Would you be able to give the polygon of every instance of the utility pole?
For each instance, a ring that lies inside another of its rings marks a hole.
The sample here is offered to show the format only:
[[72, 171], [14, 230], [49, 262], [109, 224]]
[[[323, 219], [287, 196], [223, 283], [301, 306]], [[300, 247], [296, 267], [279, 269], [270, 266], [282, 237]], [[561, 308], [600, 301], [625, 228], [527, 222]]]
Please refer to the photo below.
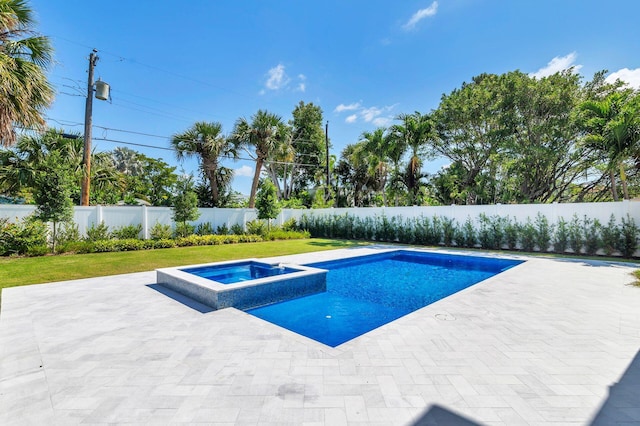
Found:
[[328, 121], [326, 122], [325, 131], [326, 157], [326, 188], [325, 201], [328, 202], [330, 198], [330, 175], [329, 152], [329, 148], [328, 129], [329, 123]]
[[94, 87], [94, 68], [98, 59], [96, 53], [98, 51], [94, 48], [89, 57], [88, 81], [85, 112], [84, 135], [83, 169], [83, 171], [81, 194], [81, 206], [89, 206], [90, 190], [91, 155], [92, 131], [92, 103]]

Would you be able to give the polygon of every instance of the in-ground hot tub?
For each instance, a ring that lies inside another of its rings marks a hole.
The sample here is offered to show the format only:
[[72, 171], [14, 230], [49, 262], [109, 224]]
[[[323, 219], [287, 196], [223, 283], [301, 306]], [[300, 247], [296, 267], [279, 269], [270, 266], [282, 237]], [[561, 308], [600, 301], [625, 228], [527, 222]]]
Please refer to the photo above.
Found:
[[176, 268], [165, 268], [156, 270], [158, 283], [215, 309], [230, 307], [241, 309], [247, 309], [326, 291], [326, 270], [298, 265], [271, 264], [252, 259], [187, 266]]

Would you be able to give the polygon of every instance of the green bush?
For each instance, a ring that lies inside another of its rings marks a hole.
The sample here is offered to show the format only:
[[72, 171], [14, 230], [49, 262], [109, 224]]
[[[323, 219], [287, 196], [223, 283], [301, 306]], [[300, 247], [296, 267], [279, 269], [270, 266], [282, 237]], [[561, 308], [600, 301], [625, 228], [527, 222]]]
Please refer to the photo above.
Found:
[[125, 239], [103, 240], [93, 242], [93, 252], [112, 252], [129, 251], [140, 250], [144, 249], [144, 241], [139, 239], [134, 238], [132, 239]]
[[235, 235], [241, 235], [245, 234], [245, 231], [242, 225], [238, 224], [233, 224], [230, 229], [231, 233]]
[[504, 238], [506, 246], [510, 250], [515, 250], [517, 249], [519, 234], [519, 226], [514, 217], [513, 221], [509, 218], [507, 216], [504, 220]]
[[150, 238], [153, 240], [157, 240], [170, 239], [173, 235], [173, 233], [170, 225], [166, 224], [167, 225], [160, 224], [158, 221], [149, 231]]
[[38, 245], [30, 246], [24, 254], [29, 257], [35, 257], [44, 256], [50, 253], [50, 250], [47, 244], [44, 245]]
[[609, 256], [613, 254], [617, 249], [620, 245], [620, 241], [621, 237], [620, 233], [620, 229], [617, 224], [614, 215], [612, 214], [607, 224], [600, 227], [602, 249], [605, 255]]
[[92, 242], [110, 239], [110, 235], [108, 226], [102, 221], [97, 227], [94, 223], [87, 229], [86, 234], [85, 240]]
[[176, 224], [174, 232], [174, 237], [177, 238], [185, 238], [185, 237], [193, 235], [195, 231], [195, 227], [193, 225], [186, 223], [180, 222]]
[[559, 218], [559, 219], [556, 225], [556, 230], [554, 234], [553, 245], [554, 252], [561, 254], [565, 252], [568, 246], [569, 238], [569, 234], [567, 222], [563, 218]]
[[205, 223], [198, 224], [195, 229], [195, 233], [198, 235], [211, 235], [215, 233], [212, 224], [209, 222], [203, 222]]
[[465, 222], [462, 228], [462, 235], [463, 233], [462, 242], [462, 246], [466, 247], [471, 248], [475, 247], [477, 243], [477, 234], [475, 229], [474, 224], [469, 216]]
[[246, 230], [247, 234], [254, 235], [258, 235], [262, 236], [266, 235], [268, 230], [266, 222], [259, 220], [254, 220], [246, 222]]
[[6, 219], [0, 219], [0, 255], [4, 256], [13, 255], [21, 255], [26, 254], [31, 250], [36, 250], [37, 247], [47, 245], [47, 228], [44, 223], [32, 217], [28, 217], [14, 223]]
[[583, 229], [580, 222], [578, 217], [575, 213], [571, 221], [568, 225], [568, 244], [571, 250], [576, 254], [580, 254], [582, 250], [583, 242]]
[[481, 248], [486, 249], [491, 248], [491, 239], [492, 241], [490, 222], [489, 218], [484, 214], [480, 214], [479, 217], [480, 228], [478, 232], [478, 240]]
[[296, 219], [292, 217], [284, 222], [281, 227], [283, 231], [294, 231], [298, 229], [297, 226]]
[[631, 258], [637, 249], [638, 245], [638, 235], [639, 229], [634, 220], [628, 214], [625, 220], [623, 216], [620, 228], [621, 237], [619, 241], [618, 249], [624, 258]]
[[60, 243], [56, 248], [56, 253], [88, 253], [92, 251], [92, 243], [85, 241], [67, 241], [69, 242]]
[[457, 223], [452, 219], [446, 218], [442, 218], [441, 222], [443, 235], [443, 244], [446, 246], [453, 246], [454, 238], [456, 234], [457, 227]]
[[547, 252], [551, 243], [553, 228], [549, 223], [547, 217], [538, 212], [535, 219], [535, 243], [538, 248], [539, 252]]
[[219, 235], [228, 235], [231, 233], [227, 225], [225, 224], [218, 226], [215, 233]]
[[207, 235], [203, 236], [195, 235], [191, 235], [186, 237], [178, 238], [175, 241], [176, 246], [181, 247], [194, 246], [215, 245], [230, 244], [244, 242], [256, 242], [263, 241], [262, 237], [255, 235]]
[[272, 230], [263, 238], [268, 241], [277, 240], [305, 239], [310, 238], [310, 235], [308, 231], [294, 231], [276, 230]]
[[598, 250], [601, 246], [601, 226], [600, 222], [596, 219], [592, 220], [585, 217], [583, 223], [584, 241], [584, 245], [585, 253], [590, 256], [594, 256]]
[[138, 224], [136, 225], [128, 225], [117, 228], [111, 232], [112, 238], [117, 239], [125, 240], [126, 239], [140, 239], [142, 230], [142, 224]]
[[[78, 242], [81, 240], [79, 232], [78, 225], [73, 222], [64, 222], [61, 226], [56, 236], [56, 246], [63, 245], [70, 243]], [[56, 249], [57, 251], [61, 248], [57, 247]]]
[[529, 217], [527, 220], [524, 224], [519, 226], [520, 241], [521, 249], [528, 252], [533, 252], [535, 248], [537, 231]]

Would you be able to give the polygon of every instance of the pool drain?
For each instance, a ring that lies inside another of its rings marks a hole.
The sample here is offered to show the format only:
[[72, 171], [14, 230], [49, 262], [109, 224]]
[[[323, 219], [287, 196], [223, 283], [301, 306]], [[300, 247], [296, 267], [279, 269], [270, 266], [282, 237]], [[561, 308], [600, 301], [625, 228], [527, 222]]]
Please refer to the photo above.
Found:
[[456, 319], [457, 318], [453, 315], [448, 313], [439, 313], [435, 315], [435, 318], [442, 321], [455, 321]]

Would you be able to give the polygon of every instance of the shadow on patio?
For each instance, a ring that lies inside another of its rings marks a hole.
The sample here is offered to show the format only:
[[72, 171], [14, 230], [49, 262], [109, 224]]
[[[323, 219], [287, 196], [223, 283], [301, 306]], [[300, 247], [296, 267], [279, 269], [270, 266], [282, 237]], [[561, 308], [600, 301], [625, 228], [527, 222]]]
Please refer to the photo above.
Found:
[[591, 424], [595, 426], [618, 424], [640, 424], [640, 349], [618, 382], [610, 386], [608, 398], [603, 404]]

